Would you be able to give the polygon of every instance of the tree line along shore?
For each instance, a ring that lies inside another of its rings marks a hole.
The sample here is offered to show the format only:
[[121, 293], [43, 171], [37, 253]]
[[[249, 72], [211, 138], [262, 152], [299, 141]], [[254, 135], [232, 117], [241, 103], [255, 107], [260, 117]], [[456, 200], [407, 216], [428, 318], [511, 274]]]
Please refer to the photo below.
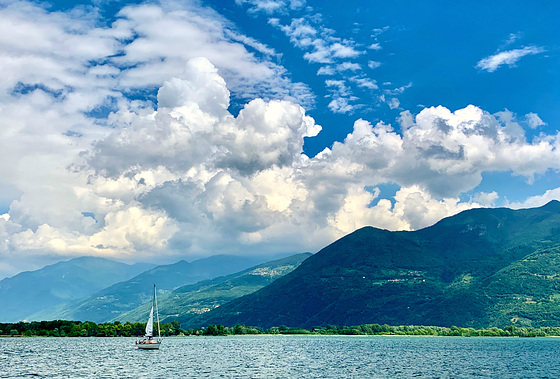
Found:
[[[355, 326], [343, 326], [331, 325], [307, 329], [303, 328], [282, 326], [267, 328], [254, 327], [237, 324], [233, 327], [212, 324], [205, 327], [193, 329], [181, 329], [178, 320], [168, 323], [162, 323], [160, 327], [162, 336], [219, 336], [242, 335], [336, 335], [388, 335], [411, 336], [453, 336], [474, 337], [478, 336], [497, 337], [537, 337], [560, 336], [560, 327], [540, 327], [516, 326], [512, 325], [501, 328], [494, 327], [478, 329], [458, 327], [424, 326], [396, 326], [373, 324], [366, 324]], [[132, 322], [122, 323], [118, 321], [107, 323], [101, 323], [59, 320], [52, 321], [41, 321], [10, 323], [0, 323], [0, 336], [5, 337], [123, 337], [143, 336], [146, 323]]]

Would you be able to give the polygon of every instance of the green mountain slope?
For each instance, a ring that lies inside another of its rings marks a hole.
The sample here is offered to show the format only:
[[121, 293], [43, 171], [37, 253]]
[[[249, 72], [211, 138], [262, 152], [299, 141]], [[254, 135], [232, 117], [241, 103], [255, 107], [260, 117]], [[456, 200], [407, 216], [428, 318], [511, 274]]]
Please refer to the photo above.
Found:
[[32, 315], [32, 320], [40, 320], [63, 319], [85, 321], [92, 321], [97, 323], [110, 321], [121, 314], [137, 307], [151, 299], [153, 285], [156, 284], [159, 291], [163, 294], [183, 285], [232, 273], [246, 268], [258, 263], [261, 258], [217, 255], [194, 261], [190, 263], [183, 260], [174, 264], [158, 266], [142, 273], [128, 280], [117, 283], [101, 290], [88, 297], [64, 305], [43, 310]]
[[478, 288], [473, 291], [481, 299], [491, 296], [493, 300], [487, 304], [486, 311], [491, 321], [495, 324], [501, 325], [514, 323], [525, 326], [541, 326], [560, 325], [560, 244], [548, 248], [540, 249], [509, 265], [490, 277]]
[[15, 322], [30, 318], [32, 314], [43, 309], [88, 296], [114, 283], [129, 279], [134, 276], [153, 267], [153, 264], [140, 264], [130, 265], [102, 258], [86, 257], [81, 257], [47, 266], [39, 270], [21, 273], [13, 277], [4, 279], [0, 283], [0, 322]]
[[[292, 271], [311, 255], [310, 253], [302, 253], [264, 263], [236, 273], [180, 287], [170, 293], [164, 295], [158, 300], [160, 319], [163, 323], [177, 320], [183, 323], [232, 300], [256, 291], [271, 283], [278, 278]], [[133, 310], [116, 317], [121, 322], [129, 321], [133, 322], [140, 321], [145, 321], [152, 303], [148, 302]]]
[[413, 232], [390, 232], [369, 227], [361, 229], [333, 243], [305, 261], [300, 267], [261, 290], [233, 301], [203, 315], [197, 320], [185, 323], [182, 327], [202, 326], [210, 323], [228, 325], [239, 323], [267, 327], [275, 325], [302, 326], [309, 327], [328, 324], [351, 325], [367, 323], [414, 324], [450, 326], [455, 325], [479, 327], [507, 325], [516, 322], [538, 326], [560, 324], [553, 315], [560, 314], [556, 279], [560, 272], [555, 262], [559, 259], [560, 235], [560, 202], [554, 201], [540, 208], [519, 210], [501, 209], [478, 209], [467, 211], [443, 220], [431, 227]]

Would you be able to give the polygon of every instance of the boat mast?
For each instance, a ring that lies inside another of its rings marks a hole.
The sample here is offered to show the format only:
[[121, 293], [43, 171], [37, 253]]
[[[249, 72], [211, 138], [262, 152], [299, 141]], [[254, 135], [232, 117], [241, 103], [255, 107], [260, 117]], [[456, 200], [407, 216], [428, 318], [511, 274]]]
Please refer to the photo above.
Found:
[[157, 303], [156, 287], [154, 283], [154, 299], [156, 310], [156, 314], [158, 329], [158, 339], [161, 339], [160, 328], [159, 317], [159, 313]]

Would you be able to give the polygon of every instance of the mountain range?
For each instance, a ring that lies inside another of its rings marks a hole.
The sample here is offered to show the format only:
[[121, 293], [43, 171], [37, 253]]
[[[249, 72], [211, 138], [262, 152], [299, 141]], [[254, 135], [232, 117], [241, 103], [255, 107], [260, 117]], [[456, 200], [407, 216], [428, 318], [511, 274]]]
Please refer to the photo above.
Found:
[[349, 325], [372, 323], [399, 325], [427, 325], [481, 327], [515, 325], [560, 326], [560, 202], [553, 201], [540, 208], [514, 210], [505, 208], [469, 210], [445, 219], [430, 227], [412, 232], [394, 232], [368, 227], [357, 230], [326, 247], [303, 262], [298, 268], [263, 288], [182, 323], [185, 328], [216, 324], [231, 326], [238, 324], [267, 327], [282, 325], [308, 327], [332, 324]]
[[264, 258], [214, 256], [189, 263], [185, 261], [163, 266], [129, 265], [97, 258], [80, 258], [60, 263], [0, 281], [0, 321], [66, 319], [101, 322], [112, 321], [144, 321], [152, 285], [157, 283], [161, 321], [179, 320], [183, 329], [218, 324], [229, 326], [237, 324], [265, 327], [286, 325], [296, 327], [369, 324], [456, 326], [468, 327], [541, 326], [560, 326], [560, 202], [553, 201], [539, 208], [514, 210], [505, 208], [469, 210], [444, 219], [430, 227], [415, 231], [390, 231], [369, 227], [362, 228], [338, 240], [314, 254], [299, 254], [263, 263]]
[[102, 258], [88, 257], [82, 257], [63, 261], [45, 267], [39, 270], [23, 272], [10, 278], [6, 278], [0, 281], [0, 322], [15, 322], [26, 319], [35, 312], [79, 299], [90, 295], [117, 282], [127, 280], [153, 267], [153, 264], [138, 263], [131, 265]]
[[156, 266], [127, 280], [115, 282], [111, 285], [96, 291], [78, 300], [43, 309], [29, 316], [29, 320], [42, 320], [61, 319], [81, 321], [105, 322], [118, 318], [121, 314], [129, 311], [151, 300], [153, 284], [157, 284], [158, 292], [164, 294], [181, 286], [237, 272], [261, 262], [265, 258], [259, 257], [249, 257], [222, 255], [216, 255], [189, 262], [182, 260], [173, 264]]
[[[283, 276], [297, 268], [300, 264], [312, 254], [308, 253], [302, 253], [267, 262], [236, 273], [211, 279], [180, 287], [169, 293], [159, 297], [159, 317], [162, 322], [178, 321], [184, 323], [197, 316], [237, 298], [251, 293], [271, 283], [278, 278]], [[150, 310], [151, 302], [148, 302], [115, 318], [121, 322], [128, 321], [136, 322], [145, 320]]]

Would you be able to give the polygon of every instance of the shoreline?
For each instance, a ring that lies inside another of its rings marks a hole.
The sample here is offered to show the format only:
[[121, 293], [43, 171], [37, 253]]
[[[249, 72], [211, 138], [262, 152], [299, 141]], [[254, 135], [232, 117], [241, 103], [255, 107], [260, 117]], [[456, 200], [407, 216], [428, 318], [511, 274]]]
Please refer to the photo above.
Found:
[[[558, 335], [538, 336], [519, 336], [515, 335], [503, 336], [480, 336], [458, 335], [416, 335], [412, 334], [408, 335], [404, 334], [367, 334], [359, 335], [337, 334], [314, 334], [311, 333], [307, 334], [250, 334], [212, 335], [178, 335], [161, 337], [164, 339], [187, 338], [237, 338], [260, 337], [323, 337], [328, 338], [333, 337], [356, 338], [362, 338], [383, 337], [381, 338], [395, 337], [399, 338], [406, 337], [414, 337], [418, 338], [422, 337], [433, 338], [520, 338], [524, 339], [541, 338], [560, 338]], [[120, 339], [122, 338], [137, 339], [137, 336], [90, 336], [86, 337], [76, 336], [29, 336], [19, 335], [15, 336], [7, 335], [0, 335], [0, 339], [46, 338], [82, 339], [95, 338], [115, 338]]]
[[[538, 327], [509, 325], [502, 328], [495, 327], [479, 328], [450, 326], [452, 327], [415, 325], [403, 325], [393, 326], [385, 324], [366, 324], [350, 326], [339, 325], [317, 326], [308, 329], [303, 327], [289, 327], [284, 325], [267, 328], [237, 324], [231, 327], [211, 324], [204, 327], [190, 329], [182, 328], [178, 321], [160, 324], [162, 337], [177, 336], [253, 336], [257, 335], [266, 336], [339, 336], [358, 337], [362, 336], [403, 337], [407, 336], [421, 337], [560, 337], [560, 326], [546, 326]], [[144, 335], [146, 323], [136, 322], [128, 322], [122, 323], [118, 321], [97, 324], [89, 321], [52, 320], [54, 321], [41, 321], [10, 323], [0, 323], [0, 334], [1, 338], [16, 337], [81, 337], [134, 337]]]

